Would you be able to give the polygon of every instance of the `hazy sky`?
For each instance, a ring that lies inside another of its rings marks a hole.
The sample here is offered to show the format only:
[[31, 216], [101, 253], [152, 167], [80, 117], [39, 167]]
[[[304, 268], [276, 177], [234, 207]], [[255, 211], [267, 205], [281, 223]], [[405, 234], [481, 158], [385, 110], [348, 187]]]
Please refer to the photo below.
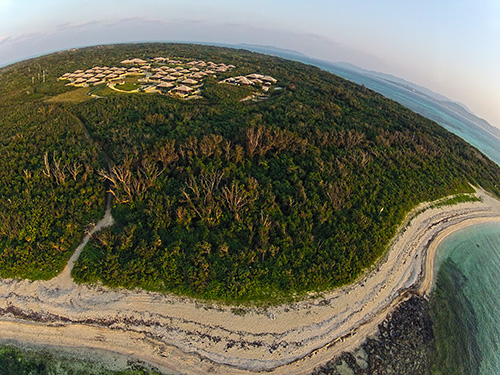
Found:
[[242, 43], [269, 45], [295, 50], [312, 57], [333, 61], [345, 61], [362, 67], [396, 75], [429, 88], [450, 98], [464, 103], [479, 116], [500, 128], [500, 0], [287, 0], [256, 0], [250, 1], [220, 0], [0, 0], [0, 66], [21, 59], [49, 52], [75, 47], [108, 43], [134, 41], [182, 41], [237, 44]]

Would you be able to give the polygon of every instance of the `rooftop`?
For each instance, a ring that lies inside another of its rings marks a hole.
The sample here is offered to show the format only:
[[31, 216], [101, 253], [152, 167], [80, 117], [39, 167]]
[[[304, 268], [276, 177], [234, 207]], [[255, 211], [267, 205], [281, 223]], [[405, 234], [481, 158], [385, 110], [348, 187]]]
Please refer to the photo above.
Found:
[[[148, 60], [133, 58], [122, 60], [119, 66], [97, 66], [84, 70], [77, 70], [72, 73], [65, 73], [59, 79], [69, 81], [68, 85], [86, 86], [105, 83], [113, 90], [117, 81], [130, 82], [142, 87], [142, 91], [165, 93], [164, 89], [170, 89], [169, 93], [175, 93], [181, 97], [194, 98], [200, 98], [200, 88], [203, 84], [203, 79], [208, 75], [216, 76], [217, 72], [224, 72], [237, 68], [233, 65], [227, 65], [221, 62], [217, 63], [200, 60], [182, 61], [159, 56]], [[238, 77], [238, 84], [252, 85], [253, 81], [247, 77]], [[139, 78], [125, 78], [129, 76], [136, 76], [143, 75]], [[133, 67], [124, 67], [124, 65], [140, 65]], [[198, 85], [196, 90], [190, 86]], [[136, 92], [141, 90], [132, 90], [129, 92]], [[191, 66], [187, 70], [186, 66]]]

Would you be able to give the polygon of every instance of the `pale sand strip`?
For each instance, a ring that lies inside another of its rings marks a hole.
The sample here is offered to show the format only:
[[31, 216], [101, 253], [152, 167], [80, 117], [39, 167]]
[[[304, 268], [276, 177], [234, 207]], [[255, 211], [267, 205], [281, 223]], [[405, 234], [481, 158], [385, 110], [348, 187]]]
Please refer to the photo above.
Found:
[[[219, 374], [247, 374], [265, 370], [275, 374], [304, 374], [346, 350], [359, 346], [377, 327], [391, 309], [412, 291], [427, 295], [432, 287], [434, 254], [439, 243], [452, 232], [469, 225], [491, 221], [500, 221], [500, 203], [481, 190], [476, 193], [483, 198], [483, 202], [471, 202], [425, 210], [412, 219], [410, 225], [403, 225], [385, 258], [371, 271], [354, 284], [306, 301], [264, 309], [250, 309], [244, 316], [234, 315], [230, 307], [212, 305], [188, 299], [140, 291], [114, 290], [106, 288], [75, 285], [64, 273], [51, 281], [28, 281], [0, 280], [0, 340], [11, 340], [42, 345], [59, 345], [84, 348], [94, 348], [122, 353], [175, 372], [194, 374], [204, 374], [210, 371]], [[428, 204], [415, 209], [413, 215], [429, 206]]]

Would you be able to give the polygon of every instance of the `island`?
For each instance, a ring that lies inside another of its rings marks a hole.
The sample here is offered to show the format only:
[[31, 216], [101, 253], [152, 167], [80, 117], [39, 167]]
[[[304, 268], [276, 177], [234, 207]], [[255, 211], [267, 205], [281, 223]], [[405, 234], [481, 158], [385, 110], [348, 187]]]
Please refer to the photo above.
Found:
[[[310, 373], [333, 358], [358, 347], [399, 304], [415, 295], [427, 296], [432, 288], [434, 252], [438, 243], [453, 230], [479, 222], [500, 220], [498, 179], [500, 168], [477, 150], [438, 125], [377, 94], [312, 66], [241, 50], [181, 44], [131, 44], [94, 47], [61, 52], [7, 66], [0, 71], [2, 134], [0, 225], [0, 341], [92, 350], [99, 349], [141, 360], [166, 373]], [[196, 85], [195, 91], [177, 94], [183, 85]]]

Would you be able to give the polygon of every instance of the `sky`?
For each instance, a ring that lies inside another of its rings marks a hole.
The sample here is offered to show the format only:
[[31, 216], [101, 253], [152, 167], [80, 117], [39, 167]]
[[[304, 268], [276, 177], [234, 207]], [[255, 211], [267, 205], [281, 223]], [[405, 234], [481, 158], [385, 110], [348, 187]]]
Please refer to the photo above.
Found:
[[268, 45], [300, 52], [310, 57], [335, 62], [347, 62], [366, 69], [392, 74], [423, 86], [464, 104], [477, 115], [500, 128], [500, 10], [500, 0], [301, 0], [256, 0], [250, 1], [222, 0], [0, 0], [0, 66], [26, 58], [60, 50], [91, 45], [140, 41], [178, 41], [212, 43]]

